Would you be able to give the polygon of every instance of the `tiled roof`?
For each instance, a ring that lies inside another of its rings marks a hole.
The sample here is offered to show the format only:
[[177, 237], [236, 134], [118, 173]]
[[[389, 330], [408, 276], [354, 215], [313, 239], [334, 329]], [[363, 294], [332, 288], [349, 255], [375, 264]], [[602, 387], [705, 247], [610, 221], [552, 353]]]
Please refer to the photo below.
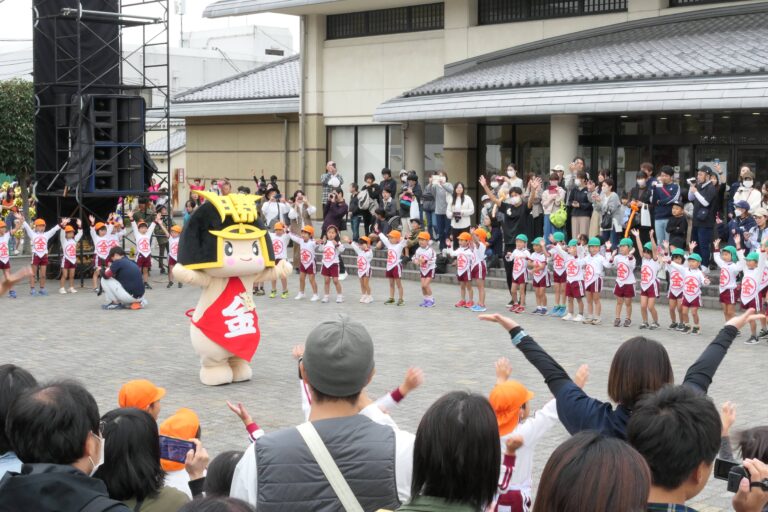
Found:
[[299, 97], [299, 56], [295, 55], [284, 59], [270, 63], [252, 70], [186, 91], [173, 98], [174, 103], [208, 102], [284, 98]]
[[722, 8], [681, 15], [629, 23], [614, 26], [612, 32], [587, 37], [577, 34], [570, 40], [563, 38], [537, 43], [533, 50], [510, 51], [508, 55], [488, 60], [478, 59], [478, 65], [465, 65], [461, 71], [445, 76], [405, 93], [404, 97], [567, 84], [640, 80], [677, 79], [691, 77], [765, 74], [768, 69], [768, 14], [764, 4], [757, 4], [748, 14]]
[[[186, 130], [184, 129], [174, 130], [170, 135], [170, 154], [186, 146]], [[146, 145], [146, 150], [151, 154], [162, 154], [166, 153], [167, 143], [166, 137], [163, 136], [159, 139], [152, 142]]]

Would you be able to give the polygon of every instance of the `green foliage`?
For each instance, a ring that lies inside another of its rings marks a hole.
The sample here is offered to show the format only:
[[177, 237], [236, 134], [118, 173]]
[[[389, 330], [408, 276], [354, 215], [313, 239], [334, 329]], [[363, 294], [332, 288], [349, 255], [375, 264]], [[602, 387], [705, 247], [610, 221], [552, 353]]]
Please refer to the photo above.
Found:
[[34, 168], [34, 92], [32, 82], [16, 79], [5, 81], [0, 81], [0, 172], [15, 176], [21, 180], [33, 174]]

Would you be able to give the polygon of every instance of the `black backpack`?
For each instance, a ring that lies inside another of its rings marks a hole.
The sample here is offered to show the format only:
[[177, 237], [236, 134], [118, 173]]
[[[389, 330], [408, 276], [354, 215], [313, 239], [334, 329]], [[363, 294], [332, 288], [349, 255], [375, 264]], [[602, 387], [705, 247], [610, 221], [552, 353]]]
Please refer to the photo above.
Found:
[[448, 257], [442, 254], [437, 254], [435, 262], [435, 274], [444, 274], [447, 272], [448, 262]]

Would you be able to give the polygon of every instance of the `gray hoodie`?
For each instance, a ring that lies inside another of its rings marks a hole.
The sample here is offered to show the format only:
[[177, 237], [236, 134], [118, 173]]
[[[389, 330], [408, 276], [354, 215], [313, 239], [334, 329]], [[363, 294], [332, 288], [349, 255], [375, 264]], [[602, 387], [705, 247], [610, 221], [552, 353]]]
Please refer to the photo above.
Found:
[[449, 201], [454, 189], [452, 184], [447, 182], [439, 185], [431, 181], [425, 188], [425, 192], [433, 194], [435, 201], [435, 207], [434, 211], [439, 214], [445, 214], [448, 207]]

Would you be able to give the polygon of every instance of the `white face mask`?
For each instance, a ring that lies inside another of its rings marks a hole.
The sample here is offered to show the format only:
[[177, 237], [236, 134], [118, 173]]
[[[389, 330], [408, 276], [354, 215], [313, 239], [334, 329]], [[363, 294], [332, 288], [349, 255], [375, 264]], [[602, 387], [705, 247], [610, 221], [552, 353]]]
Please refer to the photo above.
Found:
[[515, 177], [516, 173], [514, 169], [508, 169], [507, 172], [507, 176], [511, 178]]
[[89, 460], [93, 467], [89, 476], [93, 476], [100, 466], [104, 465], [105, 449], [105, 438], [92, 433], [99, 441], [100, 445], [99, 450], [100, 455], [99, 456], [98, 462], [94, 462], [92, 458], [89, 455]]
[[582, 180], [577, 178], [577, 179], [574, 180], [574, 185], [577, 187], [581, 187], [582, 185]]
[[743, 181], [743, 186], [748, 189], [751, 189], [753, 186], [753, 181], [751, 180], [747, 180]]
[[640, 179], [636, 180], [636, 182], [639, 187], [644, 187], [646, 184], [646, 180], [644, 179]]
[[520, 205], [521, 201], [521, 200], [520, 196], [511, 196], [510, 199], [510, 203], [515, 206], [516, 206]]
[[491, 188], [494, 189], [498, 188], [499, 184], [497, 181], [492, 181], [491, 184]]
[[401, 177], [401, 182], [405, 183], [407, 181], [407, 177], [408, 176], [404, 175], [402, 176]]
[[735, 214], [737, 217], [741, 217], [744, 213], [744, 210], [742, 209], [735, 209]]

